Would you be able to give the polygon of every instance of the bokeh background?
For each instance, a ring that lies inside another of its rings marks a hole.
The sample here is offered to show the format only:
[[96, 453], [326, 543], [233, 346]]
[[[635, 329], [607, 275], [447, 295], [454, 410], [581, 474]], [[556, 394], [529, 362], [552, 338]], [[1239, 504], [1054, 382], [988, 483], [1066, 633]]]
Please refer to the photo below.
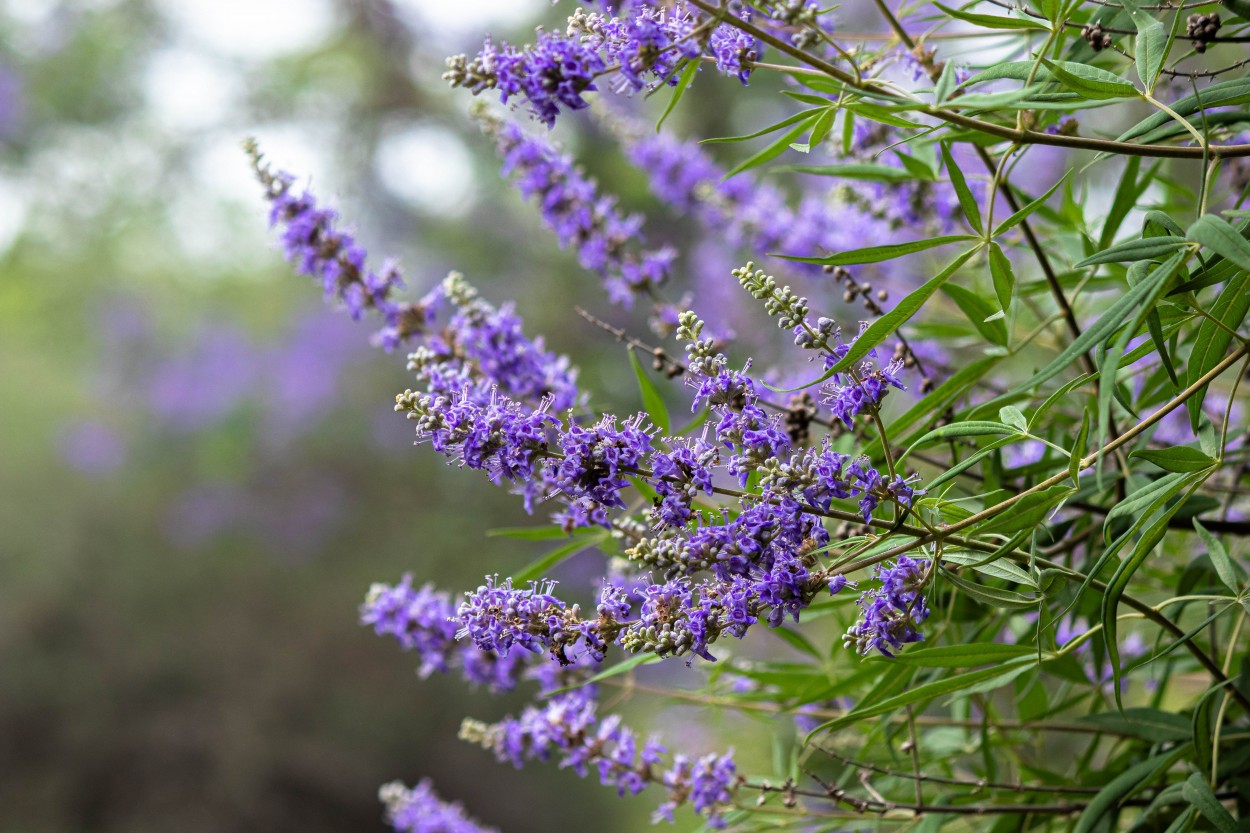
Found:
[[[521, 41], [537, 21], [567, 15], [544, 0], [0, 0], [0, 832], [383, 830], [379, 784], [428, 777], [482, 820], [514, 831], [644, 829], [653, 801], [620, 802], [611, 791], [547, 766], [516, 773], [455, 738], [462, 716], [497, 719], [523, 701], [467, 692], [456, 679], [417, 680], [413, 659], [357, 624], [356, 609], [372, 581], [396, 581], [406, 570], [456, 591], [476, 586], [484, 572], [519, 567], [542, 552], [543, 543], [486, 541], [486, 528], [530, 523], [511, 497], [412, 448], [410, 431], [390, 406], [409, 381], [401, 359], [368, 346], [369, 328], [325, 308], [317, 289], [283, 264], [265, 225], [265, 208], [238, 144], [255, 135], [271, 158], [338, 207], [376, 257], [398, 256], [418, 293], [456, 266], [496, 302], [514, 298], [530, 332], [546, 332], [551, 348], [574, 355], [601, 405], [636, 407], [636, 387], [619, 347], [570, 315], [574, 303], [605, 309], [598, 283], [555, 247], [532, 209], [501, 181], [491, 147], [468, 119], [469, 97], [439, 81], [446, 54], [475, 50], [486, 30]], [[643, 184], [594, 130], [560, 135], [631, 208], [648, 207]], [[652, 715], [649, 722], [700, 752], [724, 747], [722, 739], [697, 736], [679, 708]], [[710, 85], [699, 106], [714, 131], [728, 126], [729, 83]], [[594, 566], [572, 564], [573, 580], [589, 585]]]

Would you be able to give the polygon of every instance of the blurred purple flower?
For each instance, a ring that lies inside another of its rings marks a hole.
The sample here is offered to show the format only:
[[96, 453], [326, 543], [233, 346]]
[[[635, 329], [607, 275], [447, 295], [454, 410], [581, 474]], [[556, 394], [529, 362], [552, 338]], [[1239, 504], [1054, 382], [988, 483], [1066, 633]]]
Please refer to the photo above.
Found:
[[110, 426], [93, 419], [85, 419], [70, 424], [63, 429], [59, 443], [60, 456], [65, 463], [78, 472], [89, 477], [102, 477], [111, 474], [126, 463], [127, 450], [121, 436]]

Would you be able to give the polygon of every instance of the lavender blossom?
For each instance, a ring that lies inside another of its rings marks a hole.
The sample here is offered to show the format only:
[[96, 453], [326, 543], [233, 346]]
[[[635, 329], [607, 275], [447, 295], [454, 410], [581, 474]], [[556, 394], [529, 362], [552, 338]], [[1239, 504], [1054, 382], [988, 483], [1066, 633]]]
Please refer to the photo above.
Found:
[[[434, 590], [430, 585], [414, 590], [411, 575], [405, 575], [397, 585], [373, 584], [360, 611], [361, 624], [372, 626], [378, 635], [394, 637], [405, 650], [414, 650], [420, 658], [419, 673], [423, 678], [433, 673], [459, 672], [468, 682], [496, 691], [511, 691], [524, 676], [534, 676], [535, 669], [528, 665], [520, 653], [505, 656], [493, 651], [483, 651], [474, 644], [456, 641], [455, 607], [448, 594]], [[538, 679], [544, 691], [559, 688], [559, 683], [544, 684], [541, 674]]]
[[879, 589], [863, 591], [857, 603], [861, 610], [861, 619], [849, 628], [843, 642], [864, 656], [874, 649], [890, 658], [906, 644], [924, 640], [917, 628], [927, 619], [929, 611], [923, 591], [929, 575], [930, 562], [926, 560], [915, 560], [901, 554], [893, 565], [877, 565], [875, 576], [882, 583]]
[[387, 822], [399, 833], [497, 833], [494, 829], [483, 826], [468, 817], [462, 805], [443, 801], [434, 792], [432, 783], [427, 778], [410, 789], [399, 782], [393, 782], [380, 788], [379, 798], [385, 806]]
[[465, 87], [476, 95], [487, 90], [498, 90], [503, 104], [515, 97], [524, 97], [534, 118], [551, 127], [562, 109], [579, 110], [589, 105], [582, 94], [596, 89], [593, 80], [607, 69], [604, 60], [593, 47], [561, 33], [539, 31], [534, 44], [519, 48], [505, 44], [497, 48], [488, 38], [477, 56], [470, 61], [464, 54], [447, 58], [447, 71], [442, 77], [454, 87]]
[[421, 306], [396, 302], [391, 296], [405, 285], [400, 270], [395, 262], [388, 262], [377, 272], [366, 267], [366, 251], [350, 234], [339, 227], [337, 211], [319, 205], [311, 192], [293, 193], [295, 178], [287, 172], [275, 172], [265, 163], [255, 143], [249, 140], [245, 146], [271, 206], [270, 225], [283, 227], [282, 240], [285, 258], [301, 273], [318, 279], [322, 284], [326, 297], [337, 301], [357, 320], [367, 312], [377, 313], [386, 324], [375, 338], [388, 352], [425, 327], [427, 313]]
[[543, 139], [528, 134], [517, 126], [482, 116], [483, 128], [496, 139], [498, 153], [504, 161], [503, 174], [512, 177], [522, 195], [539, 205], [544, 222], [556, 235], [561, 246], [574, 248], [582, 266], [600, 275], [613, 302], [629, 306], [636, 295], [650, 292], [667, 281], [675, 253], [671, 248], [647, 250], [640, 232], [642, 221], [641, 216], [621, 214], [613, 198], [600, 195], [595, 182], [578, 169], [571, 158]]
[[569, 768], [582, 777], [596, 770], [602, 784], [615, 788], [620, 796], [639, 794], [649, 785], [663, 786], [669, 795], [652, 818], [673, 821], [673, 811], [687, 802], [714, 827], [720, 827], [743, 779], [738, 775], [731, 752], [720, 755], [710, 754], [694, 760], [676, 754], [670, 766], [664, 767], [665, 748], [655, 736], [640, 745], [638, 736], [615, 715], [599, 720], [593, 687], [585, 687], [551, 697], [544, 704], [527, 707], [520, 716], [491, 725], [465, 720], [460, 737], [491, 751], [497, 760], [521, 767], [526, 761], [558, 759], [560, 768]]

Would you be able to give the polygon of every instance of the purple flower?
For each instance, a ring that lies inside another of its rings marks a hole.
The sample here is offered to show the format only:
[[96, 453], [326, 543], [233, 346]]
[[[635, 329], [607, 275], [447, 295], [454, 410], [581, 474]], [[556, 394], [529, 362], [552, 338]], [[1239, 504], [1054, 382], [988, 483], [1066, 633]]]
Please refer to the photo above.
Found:
[[844, 637], [844, 643], [864, 656], [874, 649], [890, 658], [906, 644], [923, 640], [923, 636], [917, 629], [927, 618], [930, 612], [923, 592], [928, 576], [930, 564], [929, 560], [914, 560], [903, 554], [892, 564], [877, 565], [876, 574], [882, 586], [874, 590], [865, 590], [857, 602], [861, 610], [861, 619], [850, 627]]
[[495, 833], [494, 829], [483, 826], [468, 817], [461, 804], [442, 801], [434, 792], [432, 783], [427, 778], [410, 789], [398, 781], [383, 786], [379, 791], [379, 799], [385, 804], [387, 822], [399, 833]]
[[505, 175], [511, 176], [522, 195], [538, 204], [544, 222], [555, 234], [561, 246], [574, 249], [582, 266], [601, 276], [613, 302], [628, 306], [636, 295], [660, 286], [667, 281], [675, 252], [668, 248], [647, 251], [641, 232], [641, 216], [620, 213], [613, 198], [599, 195], [596, 183], [576, 167], [572, 159], [545, 140], [528, 134], [516, 125], [483, 117], [484, 128], [495, 136]]
[[509, 717], [493, 726], [466, 720], [460, 736], [489, 750], [501, 762], [509, 762], [519, 768], [528, 760], [556, 761], [584, 778], [594, 768], [602, 784], [615, 788], [620, 796], [640, 794], [650, 783], [666, 788], [669, 796], [657, 811], [657, 817], [673, 820], [673, 810], [687, 802], [714, 827], [723, 826], [723, 814], [732, 804], [735, 791], [741, 783], [731, 753], [707, 755], [693, 762], [684, 755], [675, 755], [671, 767], [664, 767], [665, 747], [653, 736], [639, 749], [638, 736], [615, 715], [599, 720], [593, 685], [553, 696], [542, 704], [527, 707], [518, 718]]
[[366, 252], [350, 233], [340, 228], [336, 211], [319, 205], [311, 192], [295, 193], [293, 189], [295, 179], [290, 173], [273, 171], [264, 161], [255, 143], [249, 142], [246, 147], [258, 178], [264, 186], [271, 205], [270, 225], [283, 227], [281, 238], [285, 257], [299, 272], [320, 280], [326, 297], [338, 301], [355, 320], [369, 312], [378, 314], [386, 324], [374, 338], [389, 351], [425, 327], [427, 311], [416, 305], [397, 303], [391, 296], [405, 285], [400, 270], [395, 262], [387, 261], [378, 272], [366, 266]]
[[475, 94], [491, 89], [498, 90], [503, 104], [515, 97], [524, 97], [533, 116], [551, 128], [562, 109], [578, 110], [589, 106], [582, 93], [595, 90], [594, 79], [607, 69], [603, 59], [591, 46], [558, 32], [540, 32], [534, 44], [519, 48], [507, 44], [497, 47], [488, 39], [477, 56], [470, 62], [463, 54], [449, 58], [444, 78], [453, 86], [465, 87]]
[[412, 588], [412, 574], [406, 574], [398, 585], [374, 584], [361, 608], [360, 623], [372, 626], [376, 634], [393, 636], [405, 650], [415, 650], [421, 657], [419, 672], [422, 677], [449, 670], [449, 656], [455, 653], [456, 625], [452, 619], [455, 610], [448, 595], [436, 591], [428, 584], [418, 590]]

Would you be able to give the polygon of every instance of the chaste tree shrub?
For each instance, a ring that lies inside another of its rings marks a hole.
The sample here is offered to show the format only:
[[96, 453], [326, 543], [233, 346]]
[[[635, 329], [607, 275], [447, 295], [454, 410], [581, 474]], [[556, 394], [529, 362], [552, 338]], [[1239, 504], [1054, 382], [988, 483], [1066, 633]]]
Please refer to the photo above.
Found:
[[[466, 719], [460, 734], [503, 763], [552, 762], [628, 796], [651, 793], [657, 821], [693, 810], [712, 828], [834, 830], [890, 823], [886, 830], [1245, 831], [1250, 800], [1250, 617], [1247, 411], [1241, 385], [1250, 365], [1250, 212], [1246, 209], [1250, 80], [1238, 44], [1250, 41], [1250, 3], [1119, 0], [983, 0], [969, 4], [862, 2], [880, 28], [843, 32], [837, 10], [809, 0], [622, 0], [574, 13], [524, 46], [486, 40], [478, 54], [449, 57], [445, 81], [482, 98], [472, 111], [511, 179], [563, 246], [602, 281], [607, 303], [636, 311], [629, 330], [580, 311], [605, 339], [625, 344], [645, 410], [611, 413], [506, 302], [486, 298], [460, 273], [405, 297], [399, 267], [373, 263], [333, 211], [247, 145], [287, 258], [353, 316], [378, 319], [377, 344], [405, 355], [415, 383], [395, 398], [421, 446], [512, 491], [545, 523], [505, 536], [560, 542], [533, 566], [504, 577], [484, 552], [481, 587], [453, 594], [407, 576], [369, 589], [360, 620], [414, 653], [422, 674], [454, 674], [495, 692], [527, 688], [535, 698], [519, 715], [491, 724]], [[589, 119], [614, 139], [657, 199], [700, 229], [700, 244], [744, 265], [715, 274], [788, 335], [793, 349], [753, 364], [723, 305], [688, 292], [695, 240], [660, 246], [546, 132], [566, 119]], [[628, 727], [600, 698], [661, 661], [703, 668], [701, 688], [648, 686], [651, 695], [774, 717], [785, 750], [773, 771], [750, 772], [728, 747], [700, 756]], [[700, 83], [775, 88], [789, 114], [716, 153], [662, 125]], [[425, 782], [380, 791], [395, 829], [431, 833], [483, 829]], [[603, 556], [596, 588], [558, 587], [547, 575], [566, 557], [591, 550]], [[622, 102], [634, 93], [668, 99], [655, 130]], [[737, 640], [763, 641], [763, 652], [734, 651]]]

